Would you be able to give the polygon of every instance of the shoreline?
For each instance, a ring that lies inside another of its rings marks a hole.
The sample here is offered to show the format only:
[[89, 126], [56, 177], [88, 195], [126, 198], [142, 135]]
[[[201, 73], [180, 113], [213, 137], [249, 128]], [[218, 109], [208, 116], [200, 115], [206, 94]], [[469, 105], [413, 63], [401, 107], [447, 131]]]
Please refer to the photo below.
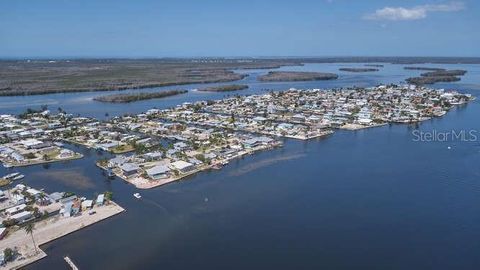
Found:
[[1, 163], [10, 167], [25, 167], [29, 166], [45, 164], [57, 162], [67, 161], [79, 159], [83, 158], [84, 156], [83, 154], [79, 153], [77, 153], [77, 151], [75, 156], [63, 159], [45, 160], [43, 160], [41, 161], [22, 164], [11, 163], [11, 162], [0, 160]]
[[[121, 179], [133, 185], [139, 189], [149, 189], [158, 187], [182, 180], [182, 179], [200, 172], [215, 169], [220, 169], [216, 166], [223, 166], [223, 164], [227, 164], [232, 160], [248, 155], [254, 154], [254, 153], [275, 148], [280, 146], [283, 144], [279, 144], [274, 146], [263, 146], [255, 148], [245, 150], [237, 155], [221, 160], [211, 164], [207, 164], [200, 167], [187, 173], [174, 177], [165, 178], [165, 179], [152, 180], [137, 176], [135, 177], [128, 178], [123, 175], [112, 170], [115, 175]], [[105, 171], [109, 168], [103, 166], [96, 162], [95, 165]]]
[[59, 217], [58, 215], [35, 223], [35, 228], [33, 235], [39, 252], [35, 254], [35, 249], [32, 243], [31, 236], [26, 234], [23, 228], [8, 234], [4, 239], [0, 240], [0, 251], [8, 247], [18, 247], [19, 251], [25, 259], [20, 261], [18, 259], [5, 265], [11, 269], [19, 269], [35, 262], [49, 255], [40, 248], [40, 246], [48, 243], [70, 234], [119, 214], [126, 210], [112, 201], [107, 205], [93, 207], [95, 214], [90, 215], [84, 210], [81, 215], [73, 217]]

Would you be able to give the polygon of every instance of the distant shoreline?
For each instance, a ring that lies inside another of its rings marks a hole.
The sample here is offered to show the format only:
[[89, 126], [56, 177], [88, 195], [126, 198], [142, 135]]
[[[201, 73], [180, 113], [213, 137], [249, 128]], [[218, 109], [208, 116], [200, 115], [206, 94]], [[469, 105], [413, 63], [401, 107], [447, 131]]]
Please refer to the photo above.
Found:
[[226, 92], [242, 90], [248, 89], [249, 87], [248, 85], [240, 84], [242, 85], [236, 84], [230, 84], [232, 85], [227, 85], [215, 86], [198, 89], [198, 91], [207, 92]]
[[121, 94], [117, 94], [101, 96], [93, 98], [95, 101], [111, 103], [129, 103], [144, 100], [152, 99], [156, 99], [183, 94], [189, 92], [186, 90], [165, 90], [167, 91], [162, 91], [150, 93], [141, 93]]
[[380, 70], [377, 68], [339, 68], [340, 71], [349, 72], [361, 73], [366, 72], [376, 72]]
[[326, 80], [330, 80], [337, 79], [338, 75], [333, 73], [313, 72], [301, 72], [279, 71], [271, 71], [264, 75], [258, 77], [258, 81], [269, 82], [278, 82], [301, 81], [309, 81]]
[[10, 59], [0, 60], [0, 96], [20, 96], [101, 91], [118, 91], [132, 89], [140, 89], [180, 85], [229, 82], [242, 80], [249, 75], [235, 72], [235, 70], [266, 69], [274, 69], [286, 66], [300, 66], [305, 64], [322, 63], [362, 63], [366, 66], [379, 67], [381, 63], [401, 64], [406, 65], [433, 63], [438, 64], [480, 64], [480, 57], [281, 57], [259, 58], [248, 57], [240, 58], [206, 57], [204, 58], [176, 58], [122, 59], [104, 58], [94, 59], [90, 58], [64, 59], [26, 59], [16, 60]]

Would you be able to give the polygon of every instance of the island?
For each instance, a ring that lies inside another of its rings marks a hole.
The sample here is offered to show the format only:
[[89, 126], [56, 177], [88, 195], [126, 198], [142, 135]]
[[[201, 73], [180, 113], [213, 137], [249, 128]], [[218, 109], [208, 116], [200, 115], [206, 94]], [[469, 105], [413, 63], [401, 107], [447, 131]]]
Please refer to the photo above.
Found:
[[250, 88], [248, 87], [250, 86], [246, 85], [240, 84], [242, 85], [237, 84], [233, 84], [231, 85], [227, 85], [213, 86], [200, 89], [198, 89], [198, 91], [211, 92], [225, 92], [243, 90]]
[[351, 72], [375, 72], [380, 70], [376, 68], [375, 68], [339, 68], [340, 71]]
[[427, 77], [431, 77], [448, 76], [462, 76], [466, 74], [468, 72], [465, 70], [438, 70], [437, 71], [427, 72], [420, 75], [422, 76]]
[[408, 66], [403, 68], [406, 70], [418, 70], [429, 71], [433, 71], [446, 70], [442, 68], [425, 67]]
[[[62, 153], [61, 142], [83, 146], [98, 151], [112, 153], [95, 162], [109, 178], [118, 177], [142, 190], [168, 184], [202, 171], [220, 169], [231, 161], [261, 151], [283, 146], [282, 138], [305, 140], [329, 136], [339, 129], [354, 130], [375, 127], [392, 123], [415, 123], [442, 116], [455, 106], [465, 104], [474, 99], [472, 95], [449, 91], [390, 84], [368, 88], [316, 89], [273, 91], [269, 93], [184, 103], [174, 107], [163, 109], [153, 108], [138, 114], [127, 114], [104, 120], [67, 114], [61, 110], [56, 114], [46, 111], [30, 111], [19, 116], [3, 115], [0, 120], [5, 132], [0, 134], [2, 163], [10, 167], [13, 162], [23, 161], [25, 166], [35, 165], [27, 159], [43, 161], [54, 158], [47, 155], [50, 151]], [[9, 173], [4, 179], [18, 180], [19, 174]], [[71, 156], [74, 152], [62, 151]], [[45, 159], [41, 157], [41, 153], [46, 153]]]
[[446, 70], [440, 69], [434, 71], [423, 73], [418, 77], [413, 77], [406, 79], [407, 82], [413, 84], [418, 85], [429, 84], [433, 84], [439, 82], [453, 82], [462, 80], [457, 76], [462, 76], [466, 74], [467, 71], [463, 70]]
[[313, 72], [305, 72], [283, 71], [271, 71], [267, 74], [258, 77], [259, 81], [269, 82], [292, 81], [305, 81], [326, 80], [330, 80], [337, 79], [338, 75], [333, 73]]
[[287, 58], [235, 58], [205, 57], [203, 58], [172, 58], [138, 59], [44, 59], [0, 60], [0, 96], [40, 95], [45, 94], [93, 91], [110, 91], [205, 83], [231, 82], [241, 80], [249, 75], [234, 71], [242, 69], [273, 69], [288, 66], [300, 66], [304, 64], [319, 63], [357, 63], [375, 66], [379, 63], [387, 63], [409, 65], [430, 63], [431, 64], [480, 64], [480, 57], [321, 57]]
[[96, 101], [114, 103], [127, 103], [151, 99], [157, 99], [176, 95], [183, 94], [189, 92], [186, 90], [168, 90], [164, 91], [149, 93], [140, 93], [122, 94], [118, 94], [108, 95], [96, 97], [93, 99]]

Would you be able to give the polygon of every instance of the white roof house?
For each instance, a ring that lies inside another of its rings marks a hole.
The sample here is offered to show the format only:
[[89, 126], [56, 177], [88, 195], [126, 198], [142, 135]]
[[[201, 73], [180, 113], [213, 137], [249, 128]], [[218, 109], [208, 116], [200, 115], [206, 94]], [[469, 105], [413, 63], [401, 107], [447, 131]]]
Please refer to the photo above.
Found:
[[194, 168], [194, 165], [188, 162], [182, 161], [184, 160], [178, 160], [180, 161], [173, 162], [171, 165], [173, 168], [181, 171], [184, 172], [191, 170]]
[[164, 165], [158, 165], [146, 170], [147, 175], [152, 178], [155, 179], [163, 178], [168, 176], [167, 174], [170, 170], [171, 169]]

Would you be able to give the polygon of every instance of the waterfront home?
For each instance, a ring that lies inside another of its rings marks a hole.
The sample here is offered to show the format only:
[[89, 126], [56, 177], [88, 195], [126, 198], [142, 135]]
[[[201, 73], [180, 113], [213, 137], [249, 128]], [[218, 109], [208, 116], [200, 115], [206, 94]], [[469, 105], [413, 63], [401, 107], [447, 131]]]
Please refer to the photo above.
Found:
[[168, 166], [162, 165], [157, 165], [147, 170], [146, 171], [147, 175], [152, 179], [156, 180], [161, 179], [163, 179], [169, 177], [170, 168]]
[[159, 160], [163, 157], [163, 153], [161, 152], [150, 152], [145, 154], [142, 156], [146, 159], [144, 160], [151, 161]]
[[14, 220], [18, 223], [23, 223], [33, 217], [32, 212], [28, 211], [23, 211], [21, 212], [20, 212], [9, 217], [11, 218], [8, 218]]
[[81, 209], [83, 210], [87, 210], [92, 208], [93, 206], [93, 200], [85, 200], [81, 202]]
[[195, 166], [192, 164], [188, 162], [182, 160], [178, 160], [178, 161], [171, 163], [170, 165], [172, 168], [177, 170], [183, 173], [187, 173], [195, 169]]
[[128, 161], [128, 159], [124, 156], [123, 156], [120, 155], [113, 158], [108, 161], [108, 166], [111, 167], [120, 166]]
[[102, 206], [104, 204], [105, 196], [103, 193], [101, 194], [100, 194], [97, 196], [96, 203], [97, 206]]
[[133, 163], [125, 163], [121, 165], [120, 164], [120, 168], [122, 172], [125, 177], [129, 177], [134, 175], [138, 173], [139, 167], [137, 164]]
[[63, 198], [64, 194], [63, 192], [55, 192], [48, 195], [48, 196], [51, 201], [55, 203], [56, 202], [58, 202]]
[[21, 212], [23, 212], [26, 207], [26, 204], [23, 203], [23, 204], [18, 205], [7, 209], [4, 211], [7, 216], [11, 216]]
[[72, 209], [73, 201], [69, 201], [64, 203], [63, 203], [59, 212], [61, 216], [66, 217], [70, 217], [72, 214]]
[[13, 193], [11, 201], [12, 200], [15, 204], [22, 204], [26, 202], [25, 196], [22, 194], [14, 194]]

